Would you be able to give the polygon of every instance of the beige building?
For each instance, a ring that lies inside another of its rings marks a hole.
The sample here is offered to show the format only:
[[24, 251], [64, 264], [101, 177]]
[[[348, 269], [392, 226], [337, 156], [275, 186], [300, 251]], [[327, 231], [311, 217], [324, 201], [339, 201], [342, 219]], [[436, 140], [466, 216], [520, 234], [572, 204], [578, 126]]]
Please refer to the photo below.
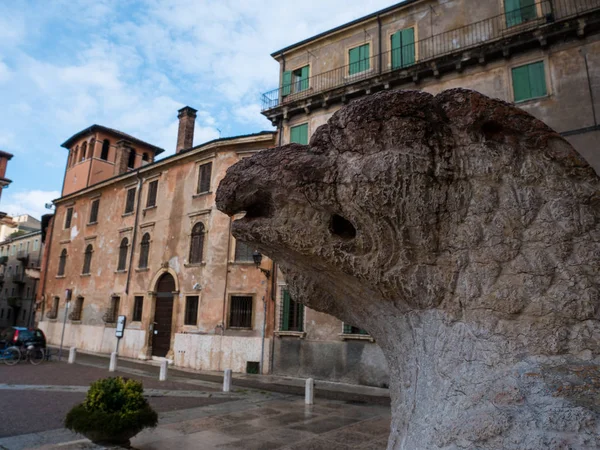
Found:
[[[119, 346], [120, 356], [143, 359], [167, 357], [177, 366], [208, 370], [232, 369], [241, 372], [258, 372], [262, 361], [263, 372], [269, 369], [273, 312], [271, 262], [264, 257], [261, 272], [254, 263], [252, 250], [236, 242], [230, 232], [231, 219], [215, 209], [214, 199], [216, 189], [227, 168], [242, 158], [274, 145], [276, 135], [271, 132], [219, 139], [192, 147], [196, 111], [186, 106], [179, 113], [180, 124], [176, 154], [155, 162], [153, 158], [163, 150], [119, 132], [95, 125], [69, 139], [64, 146], [71, 150], [62, 197], [54, 202], [56, 209], [46, 240], [47, 249], [40, 292], [39, 325], [53, 345], [60, 342], [63, 324], [66, 320], [64, 344], [92, 352], [109, 353], [116, 349], [115, 325], [119, 314], [127, 317], [126, 329]], [[109, 141], [109, 149], [103, 154], [103, 142]]]
[[[434, 94], [449, 88], [464, 87], [516, 104], [548, 124], [567, 138], [600, 174], [600, 127], [598, 121], [600, 102], [600, 0], [408, 0], [276, 51], [272, 55], [280, 64], [280, 87], [263, 95], [263, 113], [279, 130], [279, 143], [307, 143], [316, 129], [330, 118], [334, 112], [353, 99], [387, 89], [420, 89]], [[359, 329], [322, 314], [296, 306], [289, 300], [284, 282], [280, 277], [277, 304], [280, 318], [276, 325], [274, 348], [274, 374], [309, 376], [382, 386], [387, 384], [387, 367], [379, 348]]]

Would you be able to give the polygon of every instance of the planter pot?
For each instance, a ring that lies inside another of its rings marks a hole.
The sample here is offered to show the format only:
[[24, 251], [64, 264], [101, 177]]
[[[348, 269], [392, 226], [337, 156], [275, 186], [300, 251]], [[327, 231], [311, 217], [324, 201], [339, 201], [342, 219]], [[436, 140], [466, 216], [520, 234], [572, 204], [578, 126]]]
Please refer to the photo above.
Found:
[[95, 431], [88, 431], [81, 433], [87, 438], [94, 443], [98, 445], [107, 446], [117, 446], [125, 448], [130, 448], [130, 439], [140, 432], [137, 430], [128, 431], [124, 431], [116, 435], [108, 435], [105, 431], [101, 430]]

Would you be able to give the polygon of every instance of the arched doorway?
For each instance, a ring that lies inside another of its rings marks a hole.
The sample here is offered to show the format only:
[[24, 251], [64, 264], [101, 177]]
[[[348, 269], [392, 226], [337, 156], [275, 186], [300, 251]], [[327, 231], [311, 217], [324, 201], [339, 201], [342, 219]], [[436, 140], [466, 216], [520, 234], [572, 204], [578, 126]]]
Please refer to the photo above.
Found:
[[165, 357], [170, 349], [172, 325], [174, 291], [176, 290], [176, 285], [173, 276], [169, 273], [164, 273], [157, 282], [156, 287], [156, 301], [152, 342], [152, 356]]

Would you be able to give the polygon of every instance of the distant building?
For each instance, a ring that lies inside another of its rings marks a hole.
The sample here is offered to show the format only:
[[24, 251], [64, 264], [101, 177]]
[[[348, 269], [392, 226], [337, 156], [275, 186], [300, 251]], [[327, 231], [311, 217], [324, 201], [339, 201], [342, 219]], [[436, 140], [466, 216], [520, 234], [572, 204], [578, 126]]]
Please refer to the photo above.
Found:
[[40, 231], [41, 224], [39, 220], [27, 214], [22, 214], [24, 215], [12, 216], [6, 215], [0, 219], [0, 242], [1, 242], [9, 238], [13, 233], [24, 234], [34, 231]]
[[5, 188], [12, 182], [10, 179], [6, 178], [6, 173], [8, 161], [12, 159], [13, 155], [4, 151], [0, 151], [0, 198], [3, 190]]

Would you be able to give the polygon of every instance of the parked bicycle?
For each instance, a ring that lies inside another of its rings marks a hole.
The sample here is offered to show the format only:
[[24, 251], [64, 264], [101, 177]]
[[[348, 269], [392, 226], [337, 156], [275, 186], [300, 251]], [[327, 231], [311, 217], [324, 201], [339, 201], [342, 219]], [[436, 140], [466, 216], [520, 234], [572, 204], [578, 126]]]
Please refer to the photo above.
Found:
[[46, 352], [46, 340], [42, 331], [38, 329], [30, 329], [23, 327], [18, 327], [9, 327], [0, 331], [0, 360], [9, 365], [13, 365], [22, 360], [28, 360], [35, 365], [39, 364], [44, 360]]
[[0, 359], [7, 365], [11, 366], [16, 364], [22, 360], [26, 360], [35, 365], [39, 365], [45, 358], [44, 349], [37, 347], [34, 345], [28, 345], [25, 347], [20, 348], [16, 346], [7, 347], [3, 350], [0, 350]]

